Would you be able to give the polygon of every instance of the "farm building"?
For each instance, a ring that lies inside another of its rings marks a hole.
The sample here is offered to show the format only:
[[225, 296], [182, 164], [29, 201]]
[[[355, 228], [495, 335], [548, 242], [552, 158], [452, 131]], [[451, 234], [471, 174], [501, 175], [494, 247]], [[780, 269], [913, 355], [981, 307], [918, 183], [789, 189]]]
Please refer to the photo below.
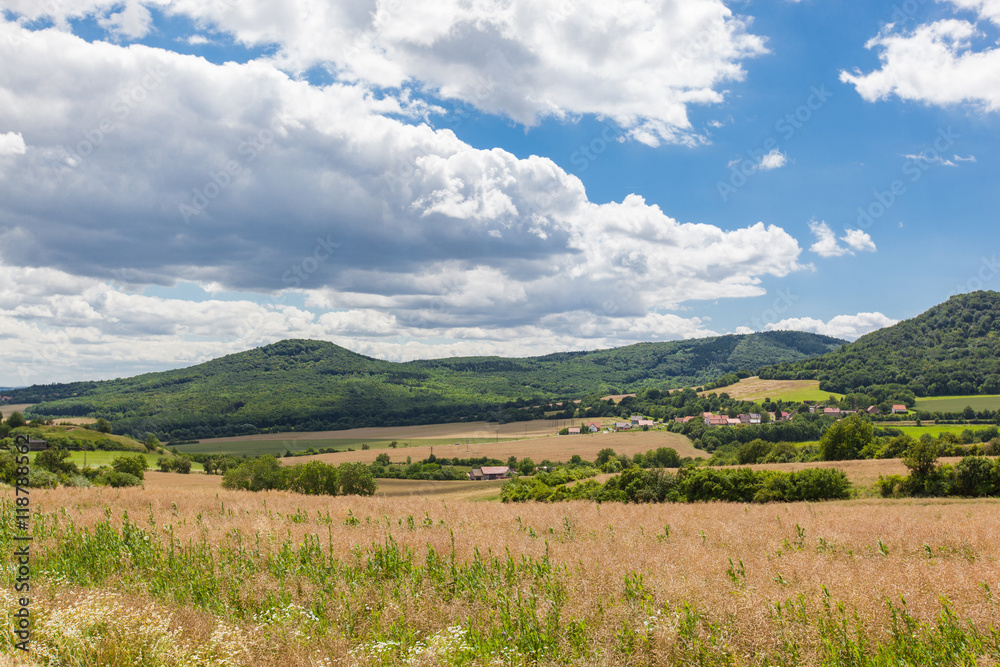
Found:
[[501, 479], [510, 475], [512, 471], [509, 466], [484, 466], [481, 468], [473, 468], [469, 476], [470, 479], [476, 481]]
[[892, 414], [906, 414], [908, 410], [905, 405], [892, 405]]
[[568, 433], [571, 434], [580, 434], [581, 432], [581, 428], [579, 427], [572, 427], [568, 428]]
[[589, 426], [589, 431], [593, 433], [597, 432], [601, 429], [599, 424], [595, 422], [596, 423], [591, 423]]

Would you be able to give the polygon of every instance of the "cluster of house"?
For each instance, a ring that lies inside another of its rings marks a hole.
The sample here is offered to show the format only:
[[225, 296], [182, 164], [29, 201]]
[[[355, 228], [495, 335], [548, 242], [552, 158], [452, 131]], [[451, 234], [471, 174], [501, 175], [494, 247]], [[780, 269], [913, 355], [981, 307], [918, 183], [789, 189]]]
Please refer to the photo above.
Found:
[[8, 402], [12, 400], [14, 398], [11, 396], [0, 396], [0, 401], [4, 402]]
[[[740, 414], [732, 418], [727, 415], [717, 415], [710, 412], [703, 412], [700, 417], [707, 426], [735, 426], [757, 424], [762, 424], [762, 415], [758, 413]], [[824, 415], [839, 418], [859, 412], [863, 412], [869, 415], [881, 414], [879, 408], [873, 405], [863, 411], [845, 410], [838, 407], [828, 407], [821, 405], [813, 405], [808, 408], [810, 413], [820, 413]], [[768, 412], [771, 422], [789, 421], [793, 417], [789, 412]], [[906, 414], [908, 410], [905, 405], [892, 405], [892, 414]], [[678, 423], [686, 423], [699, 416], [688, 416], [674, 419]]]
[[[656, 425], [655, 420], [647, 419], [640, 415], [632, 415], [629, 422], [620, 421], [616, 422], [612, 425], [607, 427], [607, 430], [612, 431], [630, 430], [637, 427], [640, 428], [644, 426], [648, 427], [652, 427]], [[579, 434], [585, 432], [596, 433], [602, 431], [603, 426], [595, 421], [583, 427], [568, 427], [568, 435]]]

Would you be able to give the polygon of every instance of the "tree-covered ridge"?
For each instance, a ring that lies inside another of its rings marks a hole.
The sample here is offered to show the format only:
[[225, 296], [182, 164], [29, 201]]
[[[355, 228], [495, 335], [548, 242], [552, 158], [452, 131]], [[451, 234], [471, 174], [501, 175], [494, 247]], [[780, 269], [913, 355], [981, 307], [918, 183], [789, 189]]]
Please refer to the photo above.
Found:
[[542, 417], [544, 403], [598, 393], [609, 394], [689, 385], [762, 364], [797, 360], [839, 347], [844, 342], [833, 338], [795, 332], [769, 332], [672, 342], [647, 343], [590, 352], [570, 352], [528, 358], [468, 357], [398, 363], [373, 359], [323, 341], [288, 340], [220, 358], [188, 368], [108, 381], [32, 386], [15, 392], [15, 401], [40, 403], [31, 410], [36, 415], [104, 417], [121, 433], [151, 433], [175, 439], [247, 434], [265, 431], [316, 430], [490, 419], [503, 410], [503, 420]]
[[916, 317], [863, 336], [853, 343], [813, 359], [782, 363], [760, 370], [760, 377], [766, 379], [819, 379], [821, 390], [841, 393], [862, 392], [878, 397], [910, 393], [917, 396], [1000, 394], [1000, 292], [980, 291], [956, 296]]

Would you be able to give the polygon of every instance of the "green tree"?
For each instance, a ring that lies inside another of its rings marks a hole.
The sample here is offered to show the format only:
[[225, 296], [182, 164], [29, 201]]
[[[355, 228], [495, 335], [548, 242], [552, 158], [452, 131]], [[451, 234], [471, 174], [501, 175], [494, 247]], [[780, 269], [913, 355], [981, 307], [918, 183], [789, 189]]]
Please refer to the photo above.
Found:
[[70, 452], [62, 448], [49, 448], [38, 452], [35, 456], [33, 463], [35, 467], [47, 470], [58, 475], [67, 475], [80, 473], [77, 467], [72, 461]]
[[93, 428], [99, 432], [106, 434], [110, 434], [112, 430], [111, 424], [104, 418], [98, 418], [95, 423]]
[[157, 451], [162, 445], [158, 438], [152, 433], [147, 434], [144, 444], [147, 450], [151, 452]]
[[911, 470], [911, 474], [921, 479], [929, 477], [933, 470], [936, 464], [939, 452], [939, 447], [935, 442], [914, 441], [908, 448], [901, 461]]
[[131, 475], [140, 480], [144, 480], [144, 472], [148, 467], [148, 463], [144, 455], [139, 454], [131, 456], [125, 455], [114, 458], [111, 465], [113, 470], [120, 473]]
[[377, 487], [377, 483], [370, 469], [366, 466], [360, 463], [344, 463], [338, 469], [341, 492], [345, 495], [373, 495]]
[[256, 491], [280, 489], [286, 488], [287, 481], [280, 462], [274, 456], [262, 456], [242, 463], [225, 471], [222, 482], [223, 488]]
[[391, 460], [389, 454], [385, 453], [380, 453], [375, 460], [376, 463], [383, 466], [388, 466], [391, 464]]
[[18, 411], [14, 411], [8, 418], [6, 424], [12, 428], [18, 428], [22, 427], [26, 425], [26, 421], [22, 413]]
[[535, 469], [535, 463], [530, 457], [526, 457], [521, 459], [517, 467], [518, 472], [523, 475], [530, 475], [534, 473]]
[[311, 462], [290, 467], [286, 471], [288, 483], [288, 489], [300, 493], [311, 495], [328, 495], [333, 496], [338, 494], [339, 478], [337, 467], [318, 461]]
[[857, 459], [860, 451], [873, 442], [874, 438], [874, 430], [871, 423], [859, 415], [854, 414], [831, 425], [819, 440], [823, 459], [828, 461]]

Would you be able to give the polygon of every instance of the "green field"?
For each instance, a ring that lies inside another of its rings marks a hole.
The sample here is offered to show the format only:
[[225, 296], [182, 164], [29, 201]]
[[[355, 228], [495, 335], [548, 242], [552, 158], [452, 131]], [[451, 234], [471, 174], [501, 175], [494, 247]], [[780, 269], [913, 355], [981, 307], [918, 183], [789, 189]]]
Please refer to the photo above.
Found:
[[926, 433], [938, 438], [942, 433], [949, 432], [958, 435], [967, 429], [974, 431], [987, 427], [987, 425], [968, 424], [942, 425], [910, 426], [893, 426], [890, 422], [883, 425], [883, 427], [897, 428], [903, 431], [903, 433], [911, 436], [917, 438]]
[[[102, 450], [85, 452], [70, 450], [70, 460], [78, 466], [83, 468], [84, 462], [84, 456], [86, 453], [86, 465], [90, 467], [98, 467], [103, 465], [110, 466], [113, 460], [120, 456], [133, 456], [138, 452], [118, 451], [106, 451]], [[143, 453], [151, 470], [157, 470], [157, 461], [163, 455], [151, 453]], [[203, 466], [196, 462], [192, 461], [192, 471], [196, 470], [203, 471]]]
[[[327, 439], [230, 440], [218, 442], [211, 441], [170, 447], [171, 452], [175, 449], [180, 453], [228, 454], [240, 456], [284, 455], [286, 451], [303, 452], [311, 448], [319, 449], [334, 448], [340, 451], [346, 451], [350, 448], [356, 451], [361, 450], [364, 443], [371, 449], [388, 449], [392, 440], [331, 438]], [[409, 447], [454, 445], [455, 443], [474, 444], [514, 441], [518, 438], [502, 437], [497, 438], [425, 438], [405, 440], [397, 440], [397, 449], [402, 450]]]
[[986, 410], [1000, 410], [1000, 395], [967, 395], [965, 396], [954, 396], [918, 398], [915, 405], [916, 409], [921, 410], [945, 412], [961, 412], [968, 406], [977, 411]]

